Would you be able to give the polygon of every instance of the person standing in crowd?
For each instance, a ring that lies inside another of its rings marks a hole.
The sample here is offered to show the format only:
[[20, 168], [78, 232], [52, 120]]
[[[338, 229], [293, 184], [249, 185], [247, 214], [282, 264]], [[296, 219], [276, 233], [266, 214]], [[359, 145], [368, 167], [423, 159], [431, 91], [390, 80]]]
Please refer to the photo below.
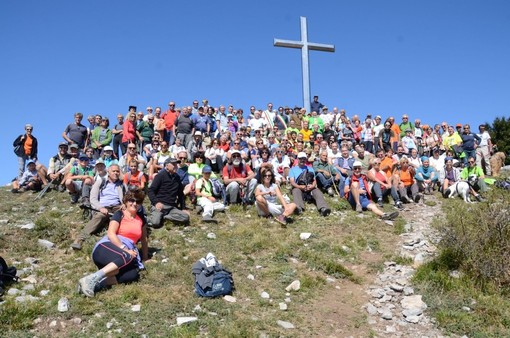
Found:
[[81, 122], [83, 118], [83, 114], [79, 112], [74, 114], [74, 123], [69, 124], [66, 128], [62, 134], [63, 138], [67, 141], [69, 145], [73, 144], [77, 144], [80, 150], [82, 150], [87, 146], [88, 142], [88, 130]]
[[134, 111], [130, 110], [127, 115], [126, 120], [123, 125], [123, 129], [121, 147], [122, 155], [126, 154], [127, 148], [128, 148], [128, 144], [137, 142], [136, 141], [136, 130], [135, 123], [136, 115]]
[[[476, 162], [478, 167], [482, 168], [487, 176], [491, 176], [492, 172], [491, 170], [490, 159], [491, 155], [493, 152], [491, 139], [490, 135], [486, 130], [485, 125], [481, 124], [479, 127], [479, 133], [478, 135], [480, 139], [480, 143], [476, 149]], [[482, 159], [484, 163], [482, 165]]]
[[25, 124], [25, 134], [21, 134], [14, 140], [13, 145], [15, 149], [15, 153], [18, 158], [18, 172], [17, 176], [18, 180], [22, 177], [24, 172], [27, 161], [33, 160], [37, 167], [38, 151], [38, 143], [37, 138], [33, 136], [33, 126], [30, 124]]
[[109, 146], [112, 141], [113, 135], [112, 137], [112, 132], [109, 128], [109, 120], [107, 117], [103, 117], [100, 122], [98, 126], [92, 131], [91, 138], [91, 146], [94, 150], [94, 159], [99, 158], [105, 146]]
[[124, 117], [122, 114], [118, 114], [117, 119], [118, 123], [116, 124], [112, 130], [113, 140], [113, 151], [116, 159], [120, 158], [121, 154], [119, 151], [119, 147], [121, 147], [122, 141], [123, 131]]

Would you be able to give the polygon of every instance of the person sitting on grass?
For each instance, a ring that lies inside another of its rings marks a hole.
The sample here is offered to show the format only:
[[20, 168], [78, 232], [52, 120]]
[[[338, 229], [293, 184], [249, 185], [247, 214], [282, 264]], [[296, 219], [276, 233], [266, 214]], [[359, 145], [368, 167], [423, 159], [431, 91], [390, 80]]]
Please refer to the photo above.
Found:
[[[482, 168], [478, 167], [476, 164], [476, 159], [470, 156], [468, 159], [468, 166], [463, 169], [460, 174], [460, 179], [468, 182], [470, 186], [470, 190], [471, 194], [475, 196], [476, 199], [480, 202], [485, 201], [479, 193], [484, 193], [488, 191], [487, 185], [484, 180], [485, 178]], [[472, 175], [476, 176], [476, 180], [473, 183], [470, 179], [471, 174]]]
[[[145, 194], [140, 190], [133, 190], [128, 192], [124, 195], [123, 202], [123, 208], [114, 213], [109, 223], [107, 234], [100, 240], [95, 245], [92, 252], [92, 260], [99, 270], [80, 279], [78, 285], [78, 291], [88, 297], [93, 297], [96, 292], [108, 286], [114, 285], [118, 283], [128, 283], [133, 282], [139, 279], [139, 271], [144, 268], [143, 261], [148, 260], [147, 221], [143, 213], [142, 207]], [[141, 253], [136, 245], [141, 242]]]
[[147, 183], [147, 178], [145, 174], [141, 171], [139, 171], [138, 167], [138, 163], [136, 160], [132, 159], [129, 164], [129, 172], [123, 176], [123, 183], [126, 191], [135, 187], [145, 191]]
[[322, 150], [317, 160], [313, 162], [313, 169], [315, 173], [317, 181], [318, 186], [323, 192], [327, 192], [329, 196], [334, 197], [335, 193], [333, 186], [339, 184], [340, 180], [340, 174], [334, 166], [328, 160], [328, 153], [326, 150]]
[[[288, 217], [293, 214], [293, 213], [296, 208], [296, 203], [288, 203], [283, 196], [278, 186], [275, 182], [275, 176], [271, 170], [266, 168], [262, 168], [260, 174], [258, 184], [255, 191], [256, 203], [257, 211], [260, 216], [266, 217], [272, 215], [282, 226], [286, 226]], [[277, 201], [280, 201], [281, 205], [277, 204]]]
[[367, 172], [367, 176], [369, 183], [372, 187], [370, 191], [374, 196], [378, 206], [382, 208], [383, 206], [383, 198], [384, 198], [391, 194], [394, 201], [395, 205], [398, 209], [403, 209], [402, 202], [401, 203], [396, 187], [392, 183], [390, 179], [386, 176], [385, 172], [380, 169], [381, 163], [381, 158], [377, 157], [372, 159], [370, 163], [372, 168]]
[[213, 187], [211, 179], [212, 168], [207, 165], [202, 168], [202, 177], [198, 179], [195, 183], [195, 193], [197, 197], [197, 203], [203, 208], [202, 219], [204, 222], [217, 223], [217, 221], [213, 217], [214, 211], [221, 211], [225, 210], [225, 205], [221, 202], [218, 201], [213, 192]]
[[440, 185], [440, 191], [443, 195], [443, 197], [448, 197], [445, 193], [448, 188], [455, 183], [460, 180], [460, 172], [459, 168], [453, 167], [453, 158], [447, 157], [445, 160], [445, 165], [439, 172], [439, 178], [438, 178]]
[[93, 175], [94, 177], [93, 170], [89, 165], [89, 160], [87, 156], [82, 154], [78, 159], [79, 161], [77, 166], [72, 167], [66, 180], [65, 184], [68, 191], [71, 197], [71, 203], [77, 203], [81, 195], [82, 199], [88, 199], [90, 195], [90, 192], [93, 182], [94, 184]]
[[438, 181], [438, 177], [439, 177], [438, 173], [434, 168], [430, 166], [429, 158], [426, 156], [422, 156], [421, 159], [422, 164], [416, 171], [415, 178], [418, 184], [419, 191], [430, 195], [436, 186]]
[[[413, 200], [416, 204], [420, 201], [422, 196], [419, 192], [419, 188], [415, 178], [415, 171], [413, 167], [409, 165], [408, 157], [403, 157], [394, 168], [393, 173], [393, 179], [394, 184], [399, 192], [401, 201], [405, 203], [411, 203]], [[411, 193], [411, 200], [409, 197], [409, 193]]]
[[36, 167], [36, 162], [33, 160], [28, 160], [26, 169], [19, 180], [17, 179], [12, 182], [12, 188], [11, 192], [15, 193], [22, 192], [30, 190], [35, 191], [40, 191], [42, 186], [42, 181], [38, 174]]
[[361, 173], [362, 167], [362, 163], [356, 160], [353, 164], [353, 172], [351, 176], [346, 179], [344, 190], [346, 197], [353, 209], [360, 213], [364, 210], [369, 210], [378, 216], [383, 220], [390, 220], [394, 219], [399, 215], [398, 211], [390, 213], [385, 213], [378, 208], [376, 204], [372, 202], [367, 177]]
[[226, 189], [228, 203], [232, 204], [236, 204], [240, 201], [245, 204], [251, 204], [254, 199], [254, 192], [256, 187], [257, 181], [255, 178], [255, 173], [241, 158], [241, 153], [237, 150], [232, 150], [230, 163], [224, 166], [222, 176]]

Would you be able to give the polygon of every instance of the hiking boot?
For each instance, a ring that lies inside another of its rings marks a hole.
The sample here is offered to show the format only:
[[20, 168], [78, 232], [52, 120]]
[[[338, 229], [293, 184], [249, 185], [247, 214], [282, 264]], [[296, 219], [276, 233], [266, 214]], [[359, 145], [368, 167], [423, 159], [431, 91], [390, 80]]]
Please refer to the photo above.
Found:
[[411, 201], [409, 197], [405, 195], [401, 197], [401, 201], [404, 203], [411, 203]]
[[333, 188], [331, 187], [330, 186], [327, 190], [327, 192], [330, 197], [334, 197], [334, 193], [335, 195]]
[[397, 201], [395, 204], [395, 207], [400, 210], [403, 210], [404, 208], [404, 207], [401, 201]]
[[280, 215], [276, 217], [275, 216], [275, 220], [283, 226], [286, 226], [287, 224], [287, 222], [285, 216], [282, 214]]
[[203, 216], [202, 221], [206, 223], [217, 223], [219, 222], [210, 216], [208, 215], [205, 216]]
[[303, 209], [298, 207], [298, 208], [295, 209], [295, 214], [297, 215], [301, 215], [304, 211]]
[[382, 198], [379, 198], [377, 201], [377, 205], [382, 208], [383, 208], [383, 202]]
[[395, 211], [391, 213], [385, 213], [380, 217], [382, 221], [383, 220], [392, 220], [399, 216], [399, 212], [397, 211]]
[[328, 208], [322, 208], [320, 211], [320, 212], [323, 217], [327, 217], [331, 212], [332, 211]]
[[359, 204], [357, 204], [356, 207], [356, 212], [361, 213], [363, 212], [363, 209], [361, 205]]
[[11, 188], [11, 193], [19, 193], [19, 189], [17, 189], [13, 188], [12, 190]]
[[423, 194], [419, 193], [414, 197], [414, 202], [417, 203], [419, 203], [422, 197], [422, 195]]
[[95, 288], [98, 283], [94, 274], [90, 274], [80, 279], [78, 285], [78, 292], [83, 294], [88, 297], [94, 297], [94, 292]]
[[485, 202], [486, 200], [479, 194], [476, 196], [474, 197], [476, 198], [478, 202]]
[[78, 203], [80, 197], [79, 194], [75, 193], [76, 194], [71, 194], [71, 204], [75, 204]]
[[59, 186], [58, 184], [57, 191], [60, 192], [65, 192], [66, 188], [64, 185], [60, 184]]
[[74, 250], [78, 251], [82, 249], [82, 245], [81, 241], [75, 241], [75, 242], [71, 244], [71, 248]]

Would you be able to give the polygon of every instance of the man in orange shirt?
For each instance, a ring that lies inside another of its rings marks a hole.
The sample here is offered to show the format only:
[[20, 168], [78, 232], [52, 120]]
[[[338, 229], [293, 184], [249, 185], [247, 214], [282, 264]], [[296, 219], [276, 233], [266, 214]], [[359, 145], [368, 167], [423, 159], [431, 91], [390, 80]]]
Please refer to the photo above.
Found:
[[241, 153], [237, 150], [233, 150], [231, 153], [231, 162], [224, 166], [223, 171], [223, 178], [226, 189], [227, 199], [230, 204], [237, 203], [240, 198], [244, 202], [250, 203], [254, 201], [254, 192], [258, 181], [255, 178], [255, 174], [251, 169], [241, 158]]
[[169, 109], [163, 113], [162, 118], [164, 119], [165, 123], [165, 133], [164, 138], [168, 143], [169, 145], [173, 145], [175, 140], [175, 122], [177, 119], [179, 115], [175, 109], [175, 103], [174, 101], [170, 101], [168, 105]]
[[394, 117], [389, 117], [388, 120], [391, 124], [391, 129], [394, 133], [394, 135], [392, 139], [391, 140], [393, 150], [396, 151], [398, 146], [400, 143], [400, 137], [401, 131], [399, 126], [395, 121]]

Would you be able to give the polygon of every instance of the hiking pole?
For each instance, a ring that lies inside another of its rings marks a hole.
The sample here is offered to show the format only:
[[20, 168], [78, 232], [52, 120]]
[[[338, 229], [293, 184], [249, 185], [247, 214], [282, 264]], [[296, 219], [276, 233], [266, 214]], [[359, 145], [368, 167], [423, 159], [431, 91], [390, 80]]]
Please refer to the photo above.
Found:
[[53, 179], [47, 184], [45, 188], [40, 191], [35, 198], [34, 201], [42, 198], [48, 190], [53, 183], [55, 179]]
[[[83, 210], [88, 210], [97, 212], [101, 212], [101, 211], [97, 209], [87, 205], [82, 204], [78, 207]], [[108, 215], [110, 218], [113, 214], [109, 212]]]

